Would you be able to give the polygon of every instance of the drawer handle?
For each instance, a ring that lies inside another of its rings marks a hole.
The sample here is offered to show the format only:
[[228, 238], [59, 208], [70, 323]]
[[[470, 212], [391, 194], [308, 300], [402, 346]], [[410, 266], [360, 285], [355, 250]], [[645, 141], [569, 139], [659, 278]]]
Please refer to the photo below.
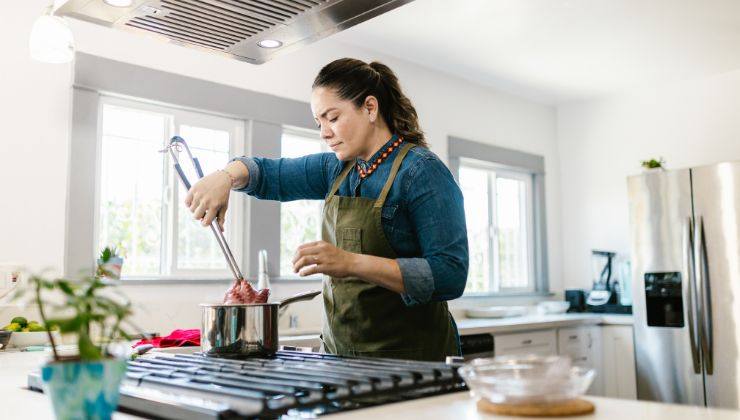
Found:
[[523, 340], [521, 344], [524, 345], [528, 345], [532, 344], [532, 340], [530, 339], [526, 340]]
[[580, 357], [575, 359], [577, 361], [586, 361], [587, 359], [587, 357]]
[[576, 335], [572, 335], [568, 337], [570, 338], [568, 339], [573, 340], [575, 340], [579, 337]]

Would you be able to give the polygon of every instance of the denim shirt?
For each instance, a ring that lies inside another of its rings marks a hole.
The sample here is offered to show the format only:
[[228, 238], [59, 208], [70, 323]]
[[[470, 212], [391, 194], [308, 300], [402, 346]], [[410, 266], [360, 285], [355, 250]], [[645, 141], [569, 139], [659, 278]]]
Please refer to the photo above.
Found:
[[[460, 297], [464, 291], [468, 270], [468, 246], [462, 193], [449, 170], [433, 152], [421, 147], [414, 147], [408, 153], [401, 165], [381, 211], [381, 223], [387, 238], [396, 254], [406, 292], [401, 296], [406, 305], [415, 305], [435, 301], [445, 301]], [[260, 199], [287, 201], [302, 199], [324, 200], [346, 162], [339, 161], [333, 153], [320, 153], [297, 158], [284, 158], [276, 159], [243, 157], [237, 158], [247, 166], [249, 173], [249, 183], [241, 191]], [[377, 198], [389, 175], [393, 160], [401, 147], [397, 147], [366, 179], [361, 179], [355, 165], [337, 191], [337, 195]], [[395, 136], [366, 162], [358, 158], [356, 163], [365, 167], [371, 165], [382, 152], [395, 140]]]

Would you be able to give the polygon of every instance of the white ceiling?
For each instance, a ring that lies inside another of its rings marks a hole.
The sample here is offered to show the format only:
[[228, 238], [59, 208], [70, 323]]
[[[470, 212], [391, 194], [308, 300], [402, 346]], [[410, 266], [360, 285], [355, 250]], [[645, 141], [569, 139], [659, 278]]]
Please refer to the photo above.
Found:
[[332, 36], [336, 40], [387, 54], [545, 103], [560, 103], [609, 93], [620, 90], [719, 73], [740, 68], [740, 0], [416, 0], [411, 3]]

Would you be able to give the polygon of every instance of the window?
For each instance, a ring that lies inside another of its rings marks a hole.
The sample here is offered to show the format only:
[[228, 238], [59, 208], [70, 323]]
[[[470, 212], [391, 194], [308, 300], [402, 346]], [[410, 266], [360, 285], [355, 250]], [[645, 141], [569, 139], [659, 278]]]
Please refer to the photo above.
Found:
[[471, 159], [461, 159], [459, 169], [459, 181], [464, 197], [470, 256], [470, 267], [466, 294], [485, 294], [518, 291], [531, 292], [535, 290], [534, 257], [533, 174], [514, 170]]
[[[223, 167], [231, 155], [242, 152], [243, 122], [226, 118], [107, 97], [101, 100], [99, 184], [97, 190], [97, 239], [98, 249], [108, 245], [118, 246], [125, 260], [122, 272], [122, 278], [153, 278], [157, 277], [198, 278], [220, 278], [229, 276], [225, 260], [211, 232], [195, 221], [183, 203], [186, 192], [174, 172], [169, 154], [160, 152], [173, 135], [180, 135], [187, 141], [194, 156], [198, 158], [205, 174]], [[236, 258], [240, 259], [243, 236], [241, 203], [234, 199], [227, 214], [226, 234]], [[184, 150], [178, 156], [191, 183], [198, 179]]]
[[[283, 277], [295, 276], [292, 267], [292, 260], [296, 250], [299, 245], [321, 239], [321, 231], [323, 200], [298, 200], [297, 201], [281, 203], [280, 224], [281, 239], [280, 244], [280, 272]], [[281, 156], [285, 158], [294, 158], [327, 151], [326, 145], [320, 138], [318, 132], [285, 128], [281, 138]]]

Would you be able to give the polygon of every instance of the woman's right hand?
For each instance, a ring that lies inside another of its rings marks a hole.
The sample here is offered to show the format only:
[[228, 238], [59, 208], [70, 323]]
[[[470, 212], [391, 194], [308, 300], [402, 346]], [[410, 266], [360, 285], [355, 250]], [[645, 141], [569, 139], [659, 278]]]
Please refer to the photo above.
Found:
[[215, 218], [222, 232], [223, 231], [226, 212], [228, 207], [229, 195], [232, 187], [245, 184], [242, 179], [248, 178], [248, 172], [245, 166], [240, 162], [232, 162], [226, 169], [217, 171], [210, 174], [201, 179], [190, 188], [184, 202], [189, 208], [196, 220], [201, 220], [202, 226], [209, 226]]

